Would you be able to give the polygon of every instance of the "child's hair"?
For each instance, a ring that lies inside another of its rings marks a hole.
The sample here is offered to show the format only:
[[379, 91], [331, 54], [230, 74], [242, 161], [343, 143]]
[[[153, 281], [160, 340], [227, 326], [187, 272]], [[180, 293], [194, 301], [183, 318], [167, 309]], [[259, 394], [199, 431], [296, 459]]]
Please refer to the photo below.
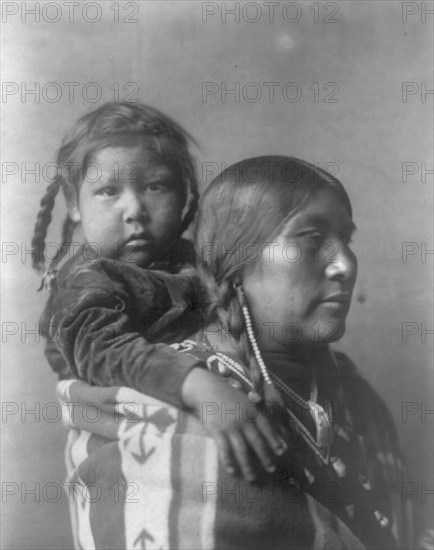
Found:
[[[139, 103], [107, 103], [94, 111], [81, 117], [65, 137], [57, 154], [58, 175], [55, 181], [48, 186], [45, 194], [41, 201], [41, 208], [38, 214], [32, 241], [32, 253], [33, 267], [37, 272], [45, 271], [45, 240], [57, 193], [62, 188], [67, 204], [72, 205], [77, 204], [80, 185], [93, 156], [102, 149], [115, 146], [135, 146], [145, 141], [148, 148], [152, 148], [162, 159], [175, 164], [179, 170], [187, 199], [186, 212], [183, 219], [182, 231], [186, 230], [193, 220], [197, 211], [198, 195], [198, 185], [193, 160], [189, 151], [189, 144], [197, 145], [191, 135], [172, 119], [155, 108]], [[60, 248], [50, 266], [50, 271], [53, 270], [67, 251], [75, 230], [76, 224], [68, 214], [63, 224]]]
[[212, 181], [202, 196], [195, 231], [195, 249], [198, 273], [207, 292], [209, 321], [220, 323], [238, 342], [241, 355], [251, 371], [252, 379], [257, 391], [262, 392], [262, 381], [259, 369], [248, 344], [244, 319], [237, 288], [247, 266], [252, 264], [262, 251], [261, 245], [270, 244], [277, 238], [290, 218], [302, 209], [316, 192], [325, 187], [334, 189], [352, 216], [350, 200], [341, 183], [327, 172], [309, 163], [293, 157], [277, 156], [264, 156], [242, 160], [229, 167]]

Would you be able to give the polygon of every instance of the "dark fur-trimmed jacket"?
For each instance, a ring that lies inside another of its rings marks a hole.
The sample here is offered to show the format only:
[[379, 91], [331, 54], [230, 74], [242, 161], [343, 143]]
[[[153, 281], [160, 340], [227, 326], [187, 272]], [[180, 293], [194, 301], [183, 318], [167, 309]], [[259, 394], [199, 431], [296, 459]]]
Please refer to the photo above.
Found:
[[88, 261], [79, 253], [73, 261], [69, 261], [62, 267], [57, 275], [40, 323], [40, 331], [47, 341], [45, 354], [51, 367], [61, 379], [76, 378], [97, 386], [127, 386], [178, 407], [182, 407], [181, 390], [185, 377], [192, 368], [199, 365], [200, 361], [184, 354], [178, 353], [168, 345], [183, 339], [197, 330], [200, 323], [200, 314], [196, 297], [199, 284], [192, 265], [191, 243], [181, 239], [177, 257], [167, 264], [154, 264], [146, 270], [133, 264], [107, 259]]

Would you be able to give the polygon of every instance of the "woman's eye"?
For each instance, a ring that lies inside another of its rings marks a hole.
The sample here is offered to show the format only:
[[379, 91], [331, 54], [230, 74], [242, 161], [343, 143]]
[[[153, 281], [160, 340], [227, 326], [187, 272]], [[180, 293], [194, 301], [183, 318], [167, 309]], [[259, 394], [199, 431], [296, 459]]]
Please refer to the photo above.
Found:
[[318, 232], [310, 232], [305, 234], [301, 236], [309, 243], [312, 243], [316, 245], [324, 243], [325, 237], [322, 233]]
[[348, 245], [352, 244], [353, 240], [352, 237], [352, 233], [348, 233], [342, 232], [338, 235], [340, 235], [340, 238], [344, 244]]

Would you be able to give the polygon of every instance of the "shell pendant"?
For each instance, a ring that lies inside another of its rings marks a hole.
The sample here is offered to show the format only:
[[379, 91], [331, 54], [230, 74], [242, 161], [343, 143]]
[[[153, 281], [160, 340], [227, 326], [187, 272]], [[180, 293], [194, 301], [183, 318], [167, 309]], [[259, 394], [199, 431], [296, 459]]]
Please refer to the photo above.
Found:
[[316, 429], [316, 445], [325, 459], [328, 461], [330, 448], [332, 441], [333, 432], [330, 419], [323, 407], [314, 401], [309, 400], [308, 403], [310, 413], [314, 421]]

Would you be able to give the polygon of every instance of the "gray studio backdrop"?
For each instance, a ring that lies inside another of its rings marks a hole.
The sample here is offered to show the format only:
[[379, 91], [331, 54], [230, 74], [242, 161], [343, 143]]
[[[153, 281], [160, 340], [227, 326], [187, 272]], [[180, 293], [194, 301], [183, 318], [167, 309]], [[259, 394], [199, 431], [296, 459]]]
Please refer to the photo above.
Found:
[[[359, 277], [345, 338], [336, 346], [348, 353], [392, 409], [411, 466], [414, 498], [427, 507], [432, 496], [423, 493], [432, 487], [431, 469], [433, 416], [424, 412], [433, 408], [430, 358], [432, 322], [430, 300], [433, 243], [431, 231], [432, 147], [431, 122], [432, 104], [430, 3], [402, 2], [226, 2], [106, 2], [82, 2], [78, 7], [59, 2], [3, 2], [3, 111], [2, 239], [3, 299], [2, 334], [3, 466], [3, 547], [16, 549], [71, 548], [66, 491], [56, 498], [64, 480], [63, 451], [66, 434], [54, 408], [56, 379], [43, 358], [43, 344], [33, 332], [47, 295], [35, 292], [41, 280], [32, 272], [28, 250], [39, 201], [53, 173], [49, 167], [64, 132], [78, 116], [110, 100], [140, 99], [169, 113], [193, 133], [202, 148], [196, 154], [203, 189], [220, 168], [240, 158], [268, 153], [294, 155], [326, 167], [342, 180], [352, 199], [358, 231], [353, 245], [359, 259]], [[64, 209], [62, 205], [55, 215], [49, 241], [56, 241]]]

